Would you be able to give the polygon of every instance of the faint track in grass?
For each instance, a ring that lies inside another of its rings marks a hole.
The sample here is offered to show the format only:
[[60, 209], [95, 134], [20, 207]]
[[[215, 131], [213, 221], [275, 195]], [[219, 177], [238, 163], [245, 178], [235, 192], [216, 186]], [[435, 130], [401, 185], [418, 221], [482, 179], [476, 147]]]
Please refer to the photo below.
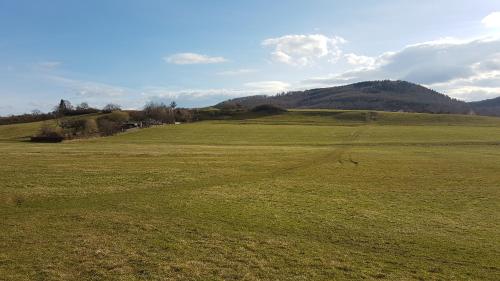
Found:
[[279, 170], [273, 173], [273, 175], [292, 172], [296, 171], [301, 169], [310, 168], [328, 163], [337, 163], [343, 166], [349, 164], [356, 166], [360, 165], [358, 161], [353, 160], [352, 155], [350, 152], [352, 148], [360, 138], [362, 134], [367, 130], [367, 126], [360, 126], [348, 136], [343, 139], [341, 143], [337, 144], [333, 147], [333, 151], [328, 152], [319, 156], [309, 158], [303, 162], [286, 167]]

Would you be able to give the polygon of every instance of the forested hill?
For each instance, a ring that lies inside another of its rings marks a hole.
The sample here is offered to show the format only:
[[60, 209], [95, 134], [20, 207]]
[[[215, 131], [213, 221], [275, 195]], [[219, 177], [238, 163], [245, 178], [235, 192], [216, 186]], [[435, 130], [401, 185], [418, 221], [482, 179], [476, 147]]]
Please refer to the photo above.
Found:
[[497, 98], [485, 100], [477, 102], [473, 102], [469, 103], [473, 110], [479, 114], [483, 115], [500, 116], [500, 97], [497, 97]]
[[448, 96], [422, 86], [412, 83], [404, 81], [386, 81], [371, 81], [363, 82], [342, 86], [284, 93], [273, 96], [251, 96], [229, 100], [216, 105], [216, 107], [232, 106], [237, 105], [245, 107], [252, 107], [263, 104], [271, 104], [287, 108], [334, 109], [359, 109], [389, 111], [421, 112], [428, 113], [443, 113], [466, 114], [471, 112], [471, 107], [468, 103], [451, 98]]

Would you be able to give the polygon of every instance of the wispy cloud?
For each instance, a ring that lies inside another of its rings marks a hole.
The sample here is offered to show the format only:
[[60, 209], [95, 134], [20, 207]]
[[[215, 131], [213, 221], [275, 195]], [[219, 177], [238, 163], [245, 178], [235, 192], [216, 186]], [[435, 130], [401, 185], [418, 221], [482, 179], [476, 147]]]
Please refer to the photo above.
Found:
[[213, 105], [227, 99], [255, 95], [272, 95], [289, 89], [290, 84], [280, 81], [258, 81], [244, 84], [242, 87], [236, 88], [222, 88], [200, 89], [171, 89], [160, 87], [150, 87], [143, 89], [141, 94], [144, 99], [151, 101], [159, 101], [168, 102], [174, 100], [181, 106], [206, 106]]
[[170, 89], [162, 87], [147, 87], [142, 90], [141, 95], [147, 97], [158, 97], [174, 99], [190, 99], [211, 97], [224, 98], [240, 97], [242, 96], [262, 94], [275, 94], [281, 91], [287, 90], [290, 86], [288, 83], [280, 81], [260, 81], [256, 82], [245, 83], [242, 88], [222, 88], [200, 89]]
[[57, 68], [61, 66], [62, 64], [62, 62], [58, 61], [43, 61], [36, 63], [36, 66], [43, 69], [49, 70]]
[[224, 76], [235, 76], [247, 74], [252, 73], [254, 73], [258, 71], [255, 69], [237, 69], [235, 70], [231, 70], [219, 72], [218, 71], [217, 75]]
[[86, 81], [71, 79], [61, 76], [51, 75], [46, 78], [60, 85], [67, 89], [67, 91], [78, 96], [83, 97], [117, 97], [132, 93], [133, 91], [124, 87], [117, 86], [108, 84], [91, 81]]
[[0, 105], [0, 111], [7, 112], [11, 113], [9, 112], [13, 111], [14, 107], [9, 105]]
[[210, 64], [227, 62], [228, 60], [223, 57], [219, 56], [214, 56], [214, 57], [201, 54], [193, 53], [178, 53], [167, 57], [162, 58], [168, 63], [181, 65], [198, 64]]
[[141, 95], [145, 97], [156, 97], [174, 99], [191, 99], [213, 97], [235, 97], [243, 95], [246, 93], [244, 90], [228, 89], [223, 88], [203, 89], [178, 89], [178, 90], [160, 87], [148, 87], [142, 90]]
[[125, 87], [92, 81], [85, 81], [54, 75], [46, 75], [45, 78], [56, 84], [68, 94], [66, 98], [76, 102], [87, 101], [93, 105], [102, 106], [107, 103], [114, 102], [130, 109], [140, 108], [147, 102], [153, 100], [170, 101], [174, 100], [181, 106], [207, 106], [215, 104], [226, 99], [251, 95], [273, 94], [290, 89], [290, 84], [280, 81], [260, 81], [245, 83], [241, 87], [233, 88], [179, 89], [165, 87], [149, 86], [134, 88]]

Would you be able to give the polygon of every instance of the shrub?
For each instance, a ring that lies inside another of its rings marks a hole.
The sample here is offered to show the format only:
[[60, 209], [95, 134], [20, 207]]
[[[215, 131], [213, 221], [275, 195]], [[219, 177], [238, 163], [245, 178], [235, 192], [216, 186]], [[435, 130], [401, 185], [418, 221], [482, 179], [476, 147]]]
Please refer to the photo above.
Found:
[[277, 114], [282, 113], [287, 111], [287, 110], [281, 107], [275, 105], [269, 104], [262, 104], [264, 105], [259, 105], [254, 107], [251, 111], [254, 112], [258, 113]]
[[129, 119], [130, 118], [128, 113], [127, 112], [119, 111], [114, 111], [105, 117], [111, 121], [119, 123], [124, 123], [128, 121]]
[[220, 109], [220, 113], [224, 115], [230, 115], [247, 112], [249, 110], [238, 103], [229, 102], [225, 102], [221, 107]]
[[30, 139], [31, 142], [41, 142], [54, 143], [61, 142], [64, 140], [64, 136], [60, 135], [41, 136], [37, 136], [32, 136]]
[[112, 135], [121, 131], [121, 125], [106, 118], [101, 118], [97, 120], [98, 129], [101, 134], [102, 135], [107, 136]]
[[85, 126], [84, 133], [86, 136], [90, 136], [95, 134], [99, 132], [98, 128], [97, 123], [94, 119], [87, 119], [85, 123]]
[[62, 128], [55, 127], [50, 125], [46, 123], [44, 123], [41, 128], [39, 133], [35, 136], [32, 136], [31, 139], [32, 142], [60, 142], [65, 139], [61, 129]]
[[86, 119], [67, 119], [59, 121], [59, 125], [62, 129], [64, 134], [67, 138], [70, 138], [84, 134]]
[[182, 122], [192, 122], [194, 118], [194, 115], [192, 111], [187, 109], [177, 109], [174, 111], [175, 117], [175, 121]]
[[105, 116], [103, 116], [97, 119], [97, 123], [98, 131], [103, 135], [107, 136], [115, 134], [121, 131], [122, 131], [122, 125], [129, 120], [129, 115], [127, 112], [117, 111], [113, 111], [113, 112]]
[[131, 120], [138, 121], [145, 121], [146, 119], [146, 117], [143, 111], [130, 111], [129, 114]]

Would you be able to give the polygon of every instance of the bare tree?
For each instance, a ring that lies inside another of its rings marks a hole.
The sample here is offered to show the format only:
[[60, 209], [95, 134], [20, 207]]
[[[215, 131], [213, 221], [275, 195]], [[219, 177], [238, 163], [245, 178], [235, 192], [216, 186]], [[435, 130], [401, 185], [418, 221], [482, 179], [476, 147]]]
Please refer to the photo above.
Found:
[[89, 103], [83, 102], [79, 104], [76, 108], [76, 109], [81, 111], [83, 110], [87, 110], [91, 107], [87, 104]]
[[158, 121], [164, 123], [173, 123], [174, 121], [174, 113], [172, 108], [165, 105], [164, 103], [150, 102], [144, 108], [144, 113], [147, 118]]
[[103, 107], [103, 112], [105, 112], [109, 113], [115, 111], [120, 111], [121, 109], [120, 105], [115, 104], [111, 103], [106, 105]]

